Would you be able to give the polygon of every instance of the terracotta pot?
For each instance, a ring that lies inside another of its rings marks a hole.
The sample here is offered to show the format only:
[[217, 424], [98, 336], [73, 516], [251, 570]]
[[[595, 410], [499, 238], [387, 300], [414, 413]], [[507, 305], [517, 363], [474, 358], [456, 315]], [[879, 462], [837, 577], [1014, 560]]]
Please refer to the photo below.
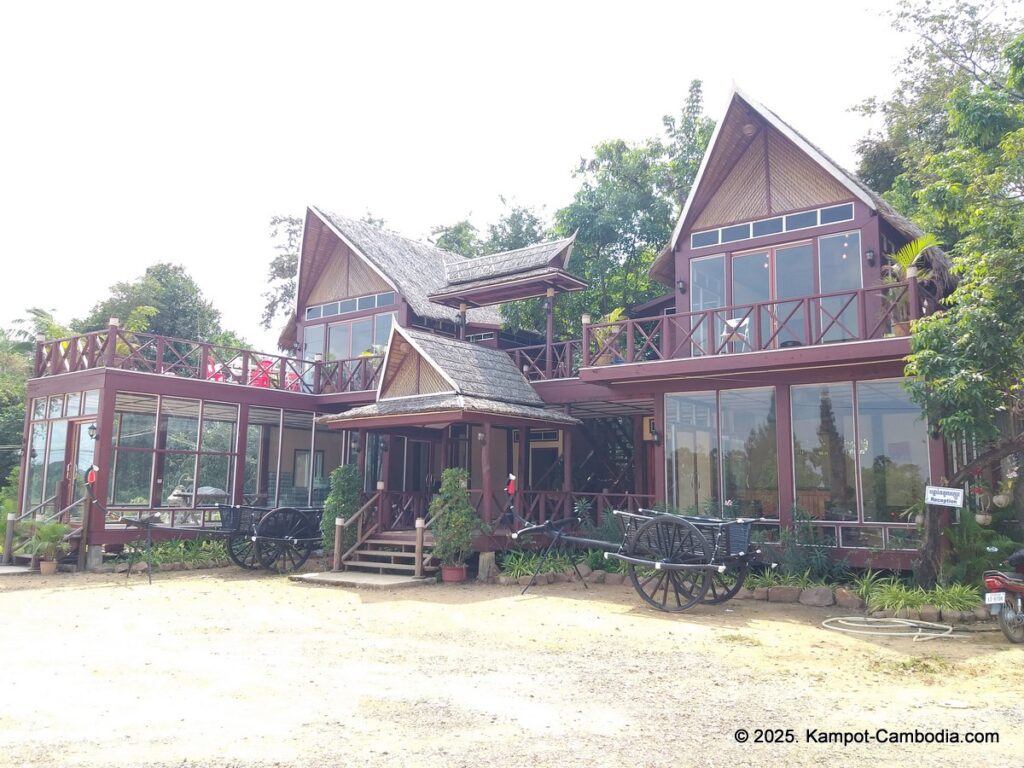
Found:
[[985, 526], [989, 525], [992, 521], [992, 515], [988, 513], [975, 513], [974, 517], [976, 522], [981, 526]]
[[1000, 508], [1004, 508], [1008, 506], [1011, 502], [1011, 498], [1009, 494], [1000, 493], [993, 496], [992, 499], [992, 504]]
[[48, 576], [55, 575], [57, 572], [57, 560], [40, 560], [39, 565], [41, 575]]
[[892, 326], [894, 336], [908, 336], [911, 334], [910, 325], [910, 320], [906, 321], [895, 321]]
[[456, 566], [448, 566], [444, 565], [441, 567], [442, 583], [460, 583], [466, 580], [466, 565]]

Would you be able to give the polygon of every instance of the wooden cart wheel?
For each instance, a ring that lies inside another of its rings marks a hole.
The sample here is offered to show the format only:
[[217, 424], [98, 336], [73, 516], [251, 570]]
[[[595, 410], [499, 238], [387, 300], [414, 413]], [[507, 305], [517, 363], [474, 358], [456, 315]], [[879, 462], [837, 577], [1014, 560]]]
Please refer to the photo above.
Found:
[[280, 573], [286, 573], [295, 571], [302, 567], [311, 555], [320, 536], [319, 527], [314, 526], [311, 517], [292, 508], [278, 508], [263, 517], [257, 527], [255, 549], [259, 563], [263, 568]]
[[702, 600], [706, 604], [719, 604], [731, 599], [742, 587], [749, 572], [749, 564], [745, 560], [739, 565], [728, 565], [724, 574], [712, 570], [707, 593]]
[[251, 532], [233, 534], [228, 538], [226, 547], [228, 556], [232, 562], [244, 569], [255, 570], [259, 568], [259, 561], [257, 557]]
[[631, 582], [638, 593], [647, 603], [660, 610], [668, 612], [683, 612], [703, 599], [711, 581], [709, 569], [680, 570], [655, 569], [653, 563], [703, 565], [712, 561], [712, 550], [706, 539], [697, 528], [687, 521], [671, 515], [663, 515], [645, 522], [634, 534], [627, 554], [631, 557], [653, 561], [651, 567], [629, 564], [628, 569]]

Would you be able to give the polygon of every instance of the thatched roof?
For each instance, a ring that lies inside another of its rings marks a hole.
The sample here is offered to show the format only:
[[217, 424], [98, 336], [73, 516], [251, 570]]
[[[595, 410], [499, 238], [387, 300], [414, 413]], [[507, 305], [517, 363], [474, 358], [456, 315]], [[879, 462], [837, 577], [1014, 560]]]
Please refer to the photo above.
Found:
[[[561, 426], [574, 426], [580, 424], [579, 420], [560, 412], [483, 398], [477, 398], [459, 394], [433, 394], [415, 397], [387, 400], [353, 409], [340, 414], [319, 417], [318, 422], [326, 424], [336, 424], [345, 429], [345, 422], [369, 419], [380, 419], [383, 427], [386, 419], [404, 416], [438, 414], [438, 421], [443, 422], [448, 414], [463, 412], [485, 414], [516, 419], [524, 419]], [[402, 423], [396, 419], [395, 425]]]
[[567, 238], [536, 244], [519, 249], [481, 256], [471, 259], [452, 259], [446, 262], [446, 276], [448, 285], [464, 284], [503, 276], [523, 274], [530, 271], [548, 267], [564, 269], [571, 253], [575, 238], [575, 234]]

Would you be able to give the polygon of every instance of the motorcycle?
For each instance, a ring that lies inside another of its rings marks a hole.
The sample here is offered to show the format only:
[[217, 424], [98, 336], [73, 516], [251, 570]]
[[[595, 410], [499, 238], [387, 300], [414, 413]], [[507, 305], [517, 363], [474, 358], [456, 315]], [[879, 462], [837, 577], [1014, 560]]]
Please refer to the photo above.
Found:
[[1024, 548], [1012, 553], [1006, 562], [1013, 568], [1013, 572], [989, 570], [984, 573], [983, 580], [986, 588], [985, 603], [996, 618], [1003, 633], [1012, 643], [1024, 643]]

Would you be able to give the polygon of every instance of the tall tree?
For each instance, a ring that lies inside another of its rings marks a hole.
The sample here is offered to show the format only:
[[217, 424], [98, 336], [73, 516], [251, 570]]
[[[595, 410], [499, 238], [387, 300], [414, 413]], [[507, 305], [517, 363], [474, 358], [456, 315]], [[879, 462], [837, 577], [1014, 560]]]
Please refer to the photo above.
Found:
[[441, 225], [433, 227], [430, 231], [430, 242], [438, 248], [467, 257], [475, 257], [481, 253], [481, 244], [477, 228], [466, 218], [451, 225]]
[[302, 237], [303, 221], [300, 217], [275, 215], [270, 219], [270, 237], [277, 255], [270, 262], [267, 274], [268, 290], [263, 293], [265, 304], [261, 318], [261, 326], [266, 329], [270, 328], [279, 317], [286, 316], [292, 312], [296, 296], [296, 281], [299, 253]]

